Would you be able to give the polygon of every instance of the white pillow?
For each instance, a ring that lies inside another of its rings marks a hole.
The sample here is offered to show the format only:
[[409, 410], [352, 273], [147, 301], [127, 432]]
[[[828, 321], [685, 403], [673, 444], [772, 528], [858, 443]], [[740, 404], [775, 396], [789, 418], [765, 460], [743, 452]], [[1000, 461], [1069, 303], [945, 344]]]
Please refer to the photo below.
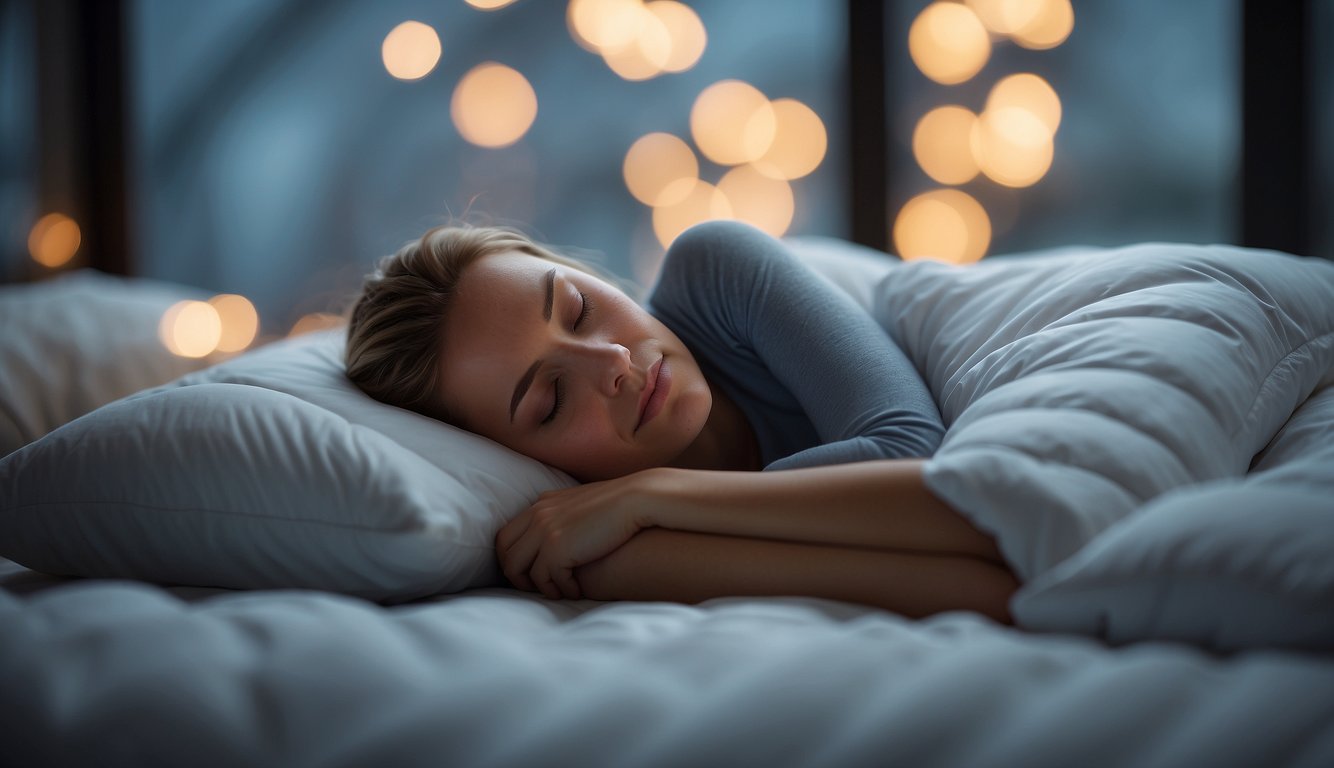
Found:
[[[0, 554], [31, 568], [53, 574], [112, 577], [230, 588], [305, 587], [331, 590], [388, 602], [503, 582], [493, 554], [494, 532], [546, 490], [575, 485], [571, 477], [492, 442], [426, 417], [371, 400], [345, 378], [341, 357], [343, 329], [281, 342], [109, 406], [63, 427], [0, 463]], [[815, 237], [793, 246], [832, 282], [851, 290], [868, 290], [892, 261], [878, 251]]]
[[545, 490], [574, 484], [570, 477], [485, 439], [415, 413], [376, 402], [359, 391], [342, 373], [342, 329], [282, 341], [166, 386], [121, 400], [72, 422], [0, 462], [0, 554], [33, 569], [53, 574], [112, 577], [229, 588], [309, 587], [391, 602], [500, 582], [493, 551], [495, 530]]
[[147, 387], [156, 386], [204, 366], [204, 361], [173, 356], [158, 339], [158, 324], [165, 311], [179, 300], [208, 298], [198, 289], [154, 281], [116, 277], [91, 270], [80, 270], [39, 283], [0, 287], [0, 328], [5, 329], [0, 351], [0, 456], [4, 456], [65, 423], [100, 406]]

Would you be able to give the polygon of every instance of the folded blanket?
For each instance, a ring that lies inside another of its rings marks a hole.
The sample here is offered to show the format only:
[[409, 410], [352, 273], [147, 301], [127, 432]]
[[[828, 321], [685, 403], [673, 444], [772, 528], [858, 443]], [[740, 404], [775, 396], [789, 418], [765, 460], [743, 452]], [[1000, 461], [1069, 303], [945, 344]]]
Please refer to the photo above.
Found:
[[[1002, 553], [1029, 587], [1015, 602], [1016, 618], [1033, 626], [1101, 633], [1113, 640], [1165, 635], [1226, 645], [1216, 626], [1164, 633], [1140, 615], [1139, 630], [1122, 629], [1113, 607], [1133, 602], [1121, 588], [1127, 569], [1100, 606], [1053, 590], [1081, 564], [1087, 568], [1089, 544], [1144, 515], [1179, 515], [1178, 503], [1151, 503], [1173, 492], [1198, 491], [1207, 484], [1247, 482], [1245, 514], [1200, 520], [1186, 547], [1172, 547], [1154, 563], [1156, 576], [1136, 587], [1147, 602], [1168, 603], [1162, 592], [1187, 570], [1204, 581], [1220, 567], [1217, 561], [1261, 563], [1239, 579], [1257, 603], [1274, 603], [1273, 589], [1296, 601], [1285, 619], [1310, 630], [1311, 598], [1334, 606], [1334, 550], [1308, 546], [1311, 557], [1274, 561], [1288, 543], [1313, 542], [1334, 528], [1328, 495], [1334, 484], [1334, 451], [1271, 446], [1303, 404], [1317, 391], [1334, 383], [1334, 263], [1234, 247], [1148, 244], [1123, 249], [989, 261], [962, 268], [930, 262], [908, 262], [891, 269], [871, 298], [871, 312], [914, 360], [939, 404], [950, 432], [926, 471], [929, 488], [998, 540]], [[1272, 530], [1292, 528], [1253, 550], [1198, 560], [1211, 541], [1235, 538], [1221, 527], [1263, 515]], [[1308, 418], [1301, 428], [1304, 446], [1334, 445], [1334, 420]], [[1318, 611], [1314, 636], [1283, 636], [1300, 644], [1334, 644], [1334, 622]], [[1118, 550], [1117, 558], [1161, 545], [1162, 530], [1140, 527], [1147, 532]], [[1236, 604], [1241, 587], [1209, 586], [1219, 607]], [[1260, 471], [1281, 472], [1285, 482], [1258, 482]], [[1177, 602], [1199, 608], [1200, 593]], [[1294, 582], [1305, 586], [1301, 596], [1291, 594]], [[1159, 604], [1158, 614], [1181, 612]], [[1322, 508], [1294, 502], [1294, 494]]]

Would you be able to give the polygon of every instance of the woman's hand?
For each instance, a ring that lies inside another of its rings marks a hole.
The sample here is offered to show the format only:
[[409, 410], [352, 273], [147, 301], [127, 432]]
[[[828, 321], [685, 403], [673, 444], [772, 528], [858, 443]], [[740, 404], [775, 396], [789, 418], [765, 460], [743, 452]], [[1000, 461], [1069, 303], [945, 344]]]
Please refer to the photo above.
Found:
[[648, 525], [647, 509], [652, 469], [623, 477], [545, 493], [531, 506], [501, 528], [496, 537], [496, 550], [504, 574], [516, 588], [539, 592], [549, 598], [582, 598], [582, 591], [573, 576], [573, 568], [601, 559], [615, 550]]

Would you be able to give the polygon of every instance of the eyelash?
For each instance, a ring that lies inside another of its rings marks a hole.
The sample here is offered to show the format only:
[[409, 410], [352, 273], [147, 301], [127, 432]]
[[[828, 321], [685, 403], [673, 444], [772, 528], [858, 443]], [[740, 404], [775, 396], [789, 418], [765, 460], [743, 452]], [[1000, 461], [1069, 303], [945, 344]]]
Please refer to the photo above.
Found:
[[[540, 423], [544, 425], [555, 419], [562, 409], [564, 402], [564, 390], [562, 381], [557, 379], [554, 386], [555, 392], [555, 401], [551, 412]], [[576, 331], [587, 318], [593, 307], [593, 300], [588, 294], [581, 292], [582, 309], [573, 326]]]
[[582, 305], [582, 309], [580, 314], [575, 322], [573, 327], [577, 330], [582, 322], [586, 319], [593, 309], [593, 300], [588, 294], [581, 292]]

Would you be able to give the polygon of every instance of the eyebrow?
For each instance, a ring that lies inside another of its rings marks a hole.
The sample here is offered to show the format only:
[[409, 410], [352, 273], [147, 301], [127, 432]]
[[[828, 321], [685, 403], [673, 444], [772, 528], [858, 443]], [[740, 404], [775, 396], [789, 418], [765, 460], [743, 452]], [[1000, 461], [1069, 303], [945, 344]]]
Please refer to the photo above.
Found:
[[[513, 424], [516, 415], [517, 407], [530, 387], [535, 376], [543, 361], [539, 359], [528, 368], [515, 387], [511, 400], [510, 411], [510, 420]], [[549, 323], [551, 318], [554, 300], [554, 281], [556, 270], [554, 267], [545, 273], [543, 280], [545, 295], [543, 313], [544, 321]]]

